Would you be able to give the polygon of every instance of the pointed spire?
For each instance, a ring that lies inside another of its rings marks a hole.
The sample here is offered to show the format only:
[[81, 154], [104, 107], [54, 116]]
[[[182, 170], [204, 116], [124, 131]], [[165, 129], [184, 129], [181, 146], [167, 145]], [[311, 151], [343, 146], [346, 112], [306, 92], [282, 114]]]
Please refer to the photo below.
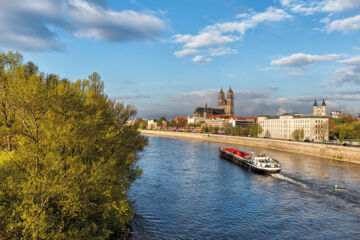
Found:
[[205, 104], [205, 109], [207, 109], [207, 101]]
[[318, 106], [317, 103], [316, 98], [315, 101], [313, 105], [314, 106]]
[[221, 87], [220, 93], [224, 93], [222, 88]]
[[322, 106], [326, 106], [325, 100], [323, 98]]
[[233, 91], [231, 87], [231, 84], [228, 92], [231, 93], [233, 93]]

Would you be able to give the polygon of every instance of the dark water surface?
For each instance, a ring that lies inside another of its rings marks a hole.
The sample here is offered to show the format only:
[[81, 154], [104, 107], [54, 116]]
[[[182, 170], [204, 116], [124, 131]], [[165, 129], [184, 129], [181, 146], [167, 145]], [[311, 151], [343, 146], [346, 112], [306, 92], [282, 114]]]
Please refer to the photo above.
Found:
[[[156, 137], [149, 137], [149, 144], [138, 164], [143, 170], [143, 175], [132, 186], [130, 198], [136, 201], [134, 205], [136, 214], [132, 223], [135, 239], [360, 239], [360, 165], [353, 164], [303, 155], [253, 147], [235, 146], [242, 150], [268, 153], [272, 157], [278, 159], [283, 167], [282, 173], [272, 176], [266, 176], [252, 173], [218, 157], [218, 148], [225, 144], [209, 142]], [[338, 184], [340, 190], [334, 191], [334, 184]]]

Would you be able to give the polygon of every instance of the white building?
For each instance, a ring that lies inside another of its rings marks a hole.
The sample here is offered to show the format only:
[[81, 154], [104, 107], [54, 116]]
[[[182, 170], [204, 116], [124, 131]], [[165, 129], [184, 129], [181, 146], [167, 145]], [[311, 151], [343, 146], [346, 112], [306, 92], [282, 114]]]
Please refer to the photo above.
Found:
[[147, 121], [147, 129], [156, 129], [157, 127], [157, 121], [155, 121], [152, 119], [151, 119]]
[[208, 126], [217, 127], [221, 129], [228, 125], [228, 122], [224, 119], [206, 119], [205, 122], [205, 126], [210, 127]]
[[337, 110], [334, 110], [330, 112], [330, 116], [333, 118], [339, 118], [341, 114], [341, 112]]
[[256, 123], [256, 121], [254, 120], [241, 120], [231, 119], [233, 120], [229, 120], [229, 124], [233, 127], [237, 127], [235, 126], [242, 127], [248, 127]]
[[258, 116], [258, 123], [262, 126], [263, 132], [258, 136], [263, 137], [281, 139], [294, 139], [293, 134], [295, 130], [304, 130], [304, 140], [317, 141], [321, 141], [328, 140], [329, 130], [329, 121], [327, 116], [315, 115], [289, 114], [285, 115], [277, 116]]
[[205, 118], [201, 117], [194, 117], [196, 116], [192, 117], [188, 116], [187, 123], [190, 124], [197, 124], [201, 122], [205, 121]]

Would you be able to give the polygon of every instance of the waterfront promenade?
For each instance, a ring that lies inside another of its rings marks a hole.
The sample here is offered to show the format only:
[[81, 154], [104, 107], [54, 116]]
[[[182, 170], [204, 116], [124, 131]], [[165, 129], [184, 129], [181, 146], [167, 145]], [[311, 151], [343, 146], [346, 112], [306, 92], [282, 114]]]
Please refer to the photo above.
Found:
[[164, 131], [146, 130], [142, 130], [140, 134], [147, 135], [151, 135], [164, 137], [168, 137], [190, 139], [206, 141], [221, 142], [229, 145], [233, 144], [238, 145], [243, 145], [260, 147], [277, 150], [313, 156], [328, 158], [346, 162], [360, 164], [360, 148], [356, 147], [343, 146], [313, 143], [291, 141], [287, 141], [271, 139], [244, 137], [222, 135], [210, 134], [194, 133], [176, 132]]

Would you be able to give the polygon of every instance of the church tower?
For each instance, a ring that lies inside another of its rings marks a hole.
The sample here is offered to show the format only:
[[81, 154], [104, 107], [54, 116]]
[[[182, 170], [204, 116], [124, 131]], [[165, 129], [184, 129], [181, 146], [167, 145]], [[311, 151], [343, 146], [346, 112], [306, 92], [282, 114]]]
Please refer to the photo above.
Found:
[[315, 101], [313, 105], [313, 115], [317, 115], [318, 111], [318, 107], [316, 99], [315, 100]]
[[326, 116], [327, 115], [326, 112], [326, 104], [324, 98], [323, 100], [321, 110], [321, 115]]
[[227, 115], [234, 116], [234, 99], [233, 90], [232, 92], [231, 85], [227, 94], [227, 96], [225, 112]]
[[221, 87], [221, 89], [218, 96], [218, 108], [220, 109], [224, 109], [226, 105], [226, 101], [224, 95], [223, 89]]

